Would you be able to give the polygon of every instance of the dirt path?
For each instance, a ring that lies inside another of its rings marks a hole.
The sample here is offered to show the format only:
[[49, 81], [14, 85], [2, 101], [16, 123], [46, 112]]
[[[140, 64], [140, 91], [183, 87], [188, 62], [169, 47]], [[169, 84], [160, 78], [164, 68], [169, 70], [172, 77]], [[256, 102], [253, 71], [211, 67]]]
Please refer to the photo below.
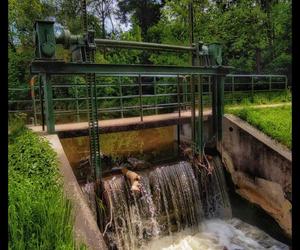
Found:
[[248, 105], [242, 106], [244, 105], [237, 106], [227, 107], [227, 109], [231, 109], [229, 110], [236, 109], [240, 109], [244, 107], [255, 108], [261, 108], [276, 107], [287, 106], [291, 106], [291, 102], [282, 102], [284, 103], [268, 104], [262, 104], [258, 105], [260, 104], [254, 105]]

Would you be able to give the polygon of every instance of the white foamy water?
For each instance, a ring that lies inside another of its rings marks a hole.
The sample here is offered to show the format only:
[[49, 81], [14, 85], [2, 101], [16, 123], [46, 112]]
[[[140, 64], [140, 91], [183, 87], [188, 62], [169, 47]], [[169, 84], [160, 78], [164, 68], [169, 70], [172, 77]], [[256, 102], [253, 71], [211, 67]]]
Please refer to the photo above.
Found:
[[200, 231], [194, 233], [190, 228], [177, 233], [175, 233], [171, 236], [165, 236], [151, 241], [141, 249], [146, 250], [261, 250], [265, 249], [274, 250], [287, 250], [290, 248], [282, 243], [274, 239], [261, 230], [238, 219], [234, 218], [233, 219], [227, 220], [213, 219], [204, 221], [200, 226]]

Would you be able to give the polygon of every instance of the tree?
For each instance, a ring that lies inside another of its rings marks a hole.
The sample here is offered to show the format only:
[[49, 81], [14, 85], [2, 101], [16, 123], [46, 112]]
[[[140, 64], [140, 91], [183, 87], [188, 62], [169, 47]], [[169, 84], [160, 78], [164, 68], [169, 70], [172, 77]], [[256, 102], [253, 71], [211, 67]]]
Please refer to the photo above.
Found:
[[120, 10], [119, 18], [121, 22], [126, 23], [131, 15], [131, 21], [137, 23], [141, 28], [141, 32], [143, 41], [149, 41], [148, 37], [147, 32], [149, 28], [157, 23], [160, 19], [161, 13], [161, 9], [164, 5], [165, 1], [151, 0], [122, 0], [117, 2]]

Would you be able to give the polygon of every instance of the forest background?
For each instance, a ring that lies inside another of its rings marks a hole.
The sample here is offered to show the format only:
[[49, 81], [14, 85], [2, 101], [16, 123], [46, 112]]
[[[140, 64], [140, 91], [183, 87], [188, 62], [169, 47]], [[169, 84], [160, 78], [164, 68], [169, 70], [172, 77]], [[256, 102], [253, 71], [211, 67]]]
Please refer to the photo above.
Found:
[[[194, 38], [206, 43], [219, 42], [223, 47], [223, 64], [233, 66], [237, 73], [266, 74], [286, 74], [291, 84], [291, 38], [292, 34], [291, 21], [291, 0], [193, 0], [194, 12]], [[189, 45], [189, 32], [188, 7], [190, 0], [87, 0], [88, 18], [96, 33], [96, 37], [112, 39], [185, 45]], [[14, 88], [28, 85], [30, 81], [29, 64], [34, 58], [33, 27], [35, 20], [42, 19], [54, 20], [67, 28], [74, 34], [82, 34], [81, 5], [79, 0], [9, 0], [9, 38], [8, 42], [9, 56], [9, 87]], [[144, 51], [107, 49], [96, 51], [96, 63], [119, 63], [132, 64], [136, 63], [176, 65], [189, 65], [189, 55], [158, 52], [150, 54]], [[57, 57], [70, 60], [70, 52], [58, 46]], [[13, 95], [8, 99], [14, 99]]]

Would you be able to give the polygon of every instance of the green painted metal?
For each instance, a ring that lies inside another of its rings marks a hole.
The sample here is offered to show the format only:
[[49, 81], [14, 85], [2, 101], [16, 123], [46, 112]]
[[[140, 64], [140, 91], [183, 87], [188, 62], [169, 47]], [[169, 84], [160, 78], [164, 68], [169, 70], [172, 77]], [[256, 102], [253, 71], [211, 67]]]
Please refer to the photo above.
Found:
[[[86, 72], [85, 76], [86, 78], [88, 98], [89, 124], [89, 131], [90, 153], [91, 166], [95, 173], [95, 177], [96, 183], [100, 184], [101, 176], [102, 174], [100, 153], [99, 130], [98, 120], [97, 99], [96, 76], [95, 72]], [[87, 12], [86, 4], [86, 0], [81, 0], [82, 8], [82, 13], [84, 30], [86, 37], [85, 41], [86, 45], [87, 46], [79, 48], [81, 53], [81, 60], [89, 64], [94, 63], [95, 59], [95, 50], [96, 48], [94, 40], [94, 31], [88, 29]]]
[[138, 76], [139, 93], [139, 101], [140, 117], [142, 123], [143, 121], [143, 109], [142, 94], [143, 96], [142, 91], [142, 86], [141, 75]]
[[35, 43], [36, 47], [35, 54], [36, 58], [43, 59], [51, 59], [55, 58], [55, 54], [56, 44], [54, 33], [54, 22], [50, 21], [37, 21], [35, 24]]
[[[42, 84], [39, 76], [39, 80], [34, 87], [35, 94], [36, 110], [34, 110], [32, 96], [28, 95], [28, 99], [14, 99], [15, 97], [9, 95], [8, 105], [9, 103], [8, 112], [11, 113], [16, 113], [20, 112], [25, 113], [33, 117], [37, 117], [37, 124], [43, 124], [42, 117], [44, 105]], [[264, 83], [257, 80], [269, 77], [269, 75], [231, 75], [230, 74], [225, 77], [226, 80], [224, 84], [228, 90], [224, 92], [226, 101], [236, 101], [233, 94], [238, 93], [245, 95], [249, 92], [246, 90], [238, 90], [234, 88], [236, 79], [237, 81], [246, 80], [250, 80], [244, 84], [247, 88], [247, 84], [251, 89], [252, 81], [254, 86], [259, 86]], [[88, 112], [86, 108], [81, 105], [77, 105], [80, 101], [84, 100], [88, 97], [76, 97], [76, 91], [73, 96], [60, 98], [58, 97], [52, 99], [54, 104], [60, 102], [60, 106], [66, 105], [66, 107], [61, 110], [54, 109], [54, 117], [66, 114], [74, 114], [73, 122], [81, 121], [77, 118], [81, 119], [81, 115]], [[288, 90], [287, 79], [286, 75], [270, 75], [272, 79], [272, 91], [276, 91], [278, 92]], [[189, 106], [188, 98], [191, 94], [187, 91], [188, 84], [185, 76], [180, 75], [180, 86], [183, 92], [180, 95], [182, 99], [182, 108], [184, 109]], [[78, 90], [81, 89], [86, 88], [86, 85], [74, 83], [65, 83], [63, 84], [57, 83], [51, 85], [53, 89], [62, 88], [74, 88]], [[157, 92], [152, 95], [157, 102], [151, 106], [144, 105], [143, 110], [155, 110], [158, 114], [158, 110], [164, 109], [156, 99], [160, 96], [164, 96]], [[9, 87], [8, 89], [9, 93], [15, 93], [24, 92], [29, 93], [30, 88], [26, 83], [20, 87]], [[208, 77], [207, 81], [202, 80], [202, 85], [207, 87], [210, 91], [203, 91], [203, 95], [211, 95], [212, 81], [212, 77]], [[107, 112], [121, 112], [121, 107], [113, 107], [103, 108], [99, 107], [98, 112], [99, 114]], [[117, 83], [113, 84], [109, 84], [102, 82], [97, 82], [96, 84], [98, 88], [114, 87], [120, 87]], [[96, 98], [99, 100], [114, 98], [118, 98], [120, 97], [101, 96]], [[126, 99], [135, 98], [133, 96], [122, 94], [122, 100]], [[67, 103], [72, 103], [76, 104], [72, 109], [67, 109]], [[269, 85], [267, 88], [261, 89], [260, 92], [269, 92]], [[133, 106], [128, 106], [123, 109], [132, 110], [136, 108]], [[134, 84], [126, 84], [122, 83], [123, 87], [131, 86], [134, 87]], [[156, 87], [163, 86], [158, 81], [155, 85]], [[210, 104], [210, 100], [207, 102], [203, 103], [206, 105]], [[172, 96], [178, 94], [168, 93]], [[254, 89], [254, 94], [259, 91]], [[169, 107], [175, 108], [175, 104]], [[154, 81], [156, 82], [157, 77], [154, 77]], [[253, 81], [255, 77], [258, 82]], [[171, 84], [175, 86], [174, 83]], [[276, 84], [278, 85], [276, 89]]]
[[124, 115], [123, 108], [124, 110], [123, 105], [123, 100], [122, 87], [122, 83], [120, 75], [118, 78], [119, 82], [119, 90], [120, 100], [121, 114], [121, 118], [124, 118]]
[[208, 45], [208, 51], [210, 56], [211, 54], [212, 64], [213, 65], [222, 65], [222, 47], [221, 45], [217, 43], [213, 43]]
[[44, 92], [45, 105], [46, 115], [46, 121], [47, 131], [50, 135], [51, 134], [55, 133], [55, 122], [54, 118], [53, 99], [52, 87], [51, 85], [50, 76], [46, 74], [41, 74], [41, 78], [43, 86]]
[[166, 44], [149, 43], [145, 42], [125, 41], [118, 40], [100, 39], [95, 39], [95, 44], [96, 42], [97, 47], [109, 47], [116, 48], [131, 49], [150, 50], [161, 51], [159, 50], [177, 52], [183, 53], [186, 52], [186, 53], [190, 52], [194, 50], [194, 47], [186, 46], [182, 46]]
[[218, 126], [217, 117], [217, 93], [218, 89], [217, 88], [217, 81], [216, 76], [213, 76], [212, 79], [212, 117], [213, 135], [216, 139], [217, 137], [217, 130]]
[[31, 65], [30, 69], [32, 74], [45, 73], [56, 75], [73, 74], [81, 74], [94, 73], [98, 75], [105, 75], [109, 76], [120, 75], [137, 75], [135, 76], [144, 75], [175, 75], [180, 74], [184, 75], [191, 74], [218, 75], [225, 75], [229, 73], [232, 67], [226, 66], [214, 66], [210, 67], [196, 66], [168, 66], [146, 65], [134, 65], [112, 64], [104, 64], [82, 63], [68, 63], [61, 61], [50, 61], [34, 60]]
[[217, 127], [217, 137], [218, 143], [220, 143], [222, 139], [222, 122], [224, 111], [224, 77], [220, 76], [216, 76], [216, 81], [217, 99], [217, 103], [216, 107], [217, 107], [216, 113]]
[[[198, 95], [198, 101], [197, 105], [198, 109], [198, 115], [196, 121], [196, 128], [197, 126], [196, 133], [196, 149], [199, 155], [201, 160], [202, 160], [203, 154], [203, 145], [204, 147], [203, 140], [203, 87], [201, 81], [201, 76], [199, 75], [197, 75]], [[200, 46], [199, 42], [196, 42], [196, 48], [195, 65], [198, 66], [200, 65]]]

